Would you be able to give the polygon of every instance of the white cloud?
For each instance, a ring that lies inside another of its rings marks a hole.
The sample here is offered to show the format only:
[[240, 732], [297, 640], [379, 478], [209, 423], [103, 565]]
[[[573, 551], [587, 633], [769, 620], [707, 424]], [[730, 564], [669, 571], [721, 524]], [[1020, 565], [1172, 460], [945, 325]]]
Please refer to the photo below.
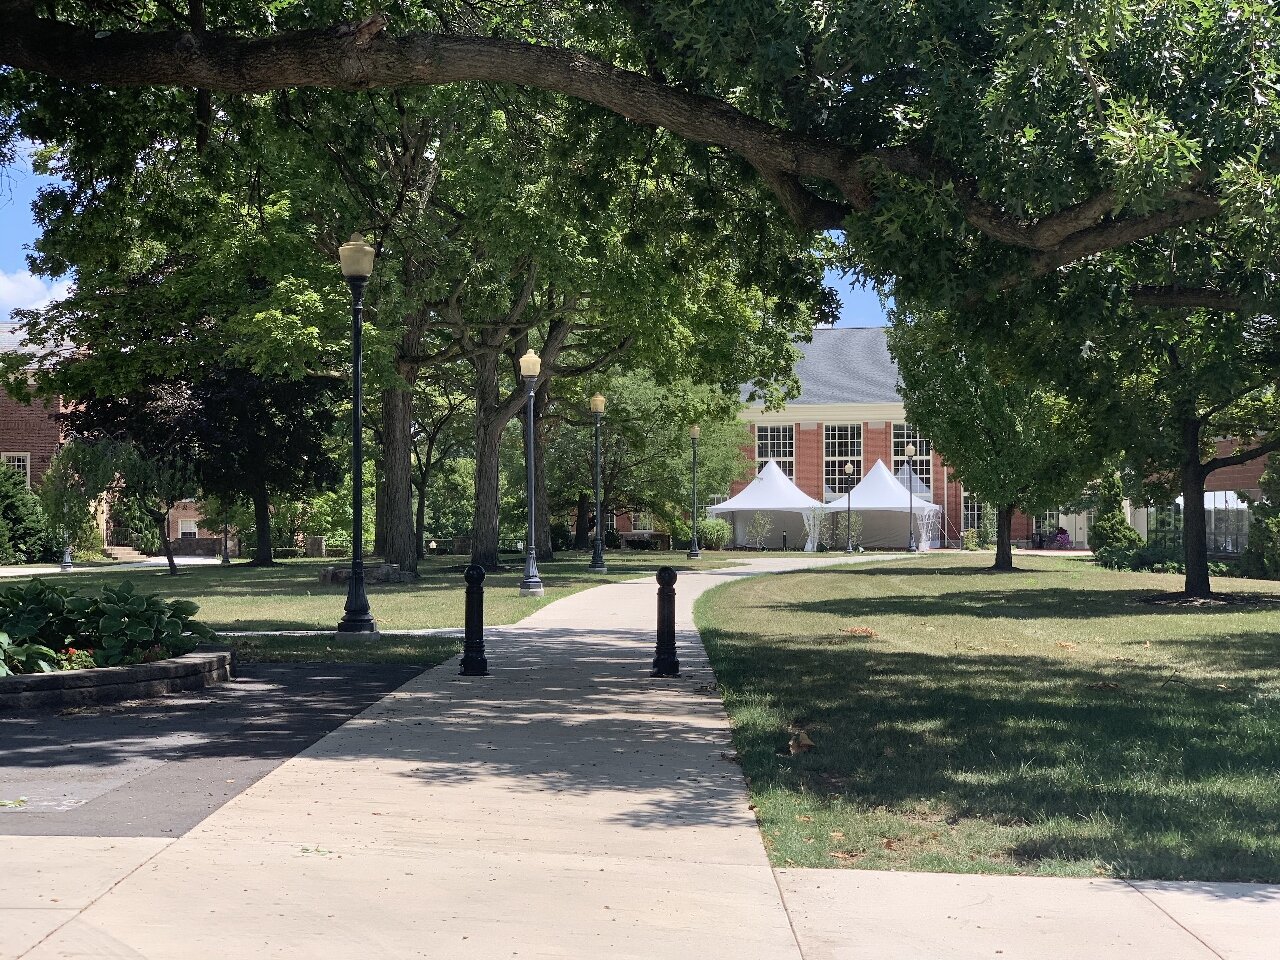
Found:
[[55, 300], [66, 296], [69, 291], [71, 283], [67, 279], [53, 281], [24, 270], [10, 273], [0, 270], [0, 317], [7, 321], [11, 311], [17, 309], [42, 307]]

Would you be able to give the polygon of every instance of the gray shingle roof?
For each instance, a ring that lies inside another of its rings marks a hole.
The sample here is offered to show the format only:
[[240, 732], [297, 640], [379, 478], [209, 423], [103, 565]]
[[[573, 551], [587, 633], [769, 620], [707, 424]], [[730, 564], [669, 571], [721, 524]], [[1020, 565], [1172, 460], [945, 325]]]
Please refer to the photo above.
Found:
[[900, 403], [897, 368], [887, 348], [886, 327], [870, 327], [866, 328], [815, 328], [811, 343], [796, 344], [803, 355], [794, 368], [800, 384], [800, 395], [787, 403], [788, 407], [811, 404], [872, 403]]

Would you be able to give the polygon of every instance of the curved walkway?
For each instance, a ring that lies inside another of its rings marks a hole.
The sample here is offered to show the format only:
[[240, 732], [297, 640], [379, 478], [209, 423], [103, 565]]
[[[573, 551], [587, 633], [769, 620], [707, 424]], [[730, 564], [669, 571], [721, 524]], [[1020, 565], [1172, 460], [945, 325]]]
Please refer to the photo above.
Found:
[[[693, 599], [710, 586], [745, 575], [846, 562], [844, 555], [766, 558], [738, 567], [682, 575], [677, 587], [681, 679], [651, 680], [656, 590], [652, 579], [606, 585], [557, 601], [515, 626], [488, 631], [491, 677], [463, 679], [449, 663], [417, 677], [240, 794], [179, 839], [0, 838], [0, 957], [243, 958], [523, 958], [757, 960], [918, 957], [1078, 957], [1245, 958], [1263, 953], [1219, 951], [1125, 884], [1054, 881], [1052, 889], [1023, 878], [970, 878], [832, 871], [770, 871], [739, 768], [729, 758], [729, 728], [691, 621]], [[1246, 913], [1261, 943], [1275, 944]]]

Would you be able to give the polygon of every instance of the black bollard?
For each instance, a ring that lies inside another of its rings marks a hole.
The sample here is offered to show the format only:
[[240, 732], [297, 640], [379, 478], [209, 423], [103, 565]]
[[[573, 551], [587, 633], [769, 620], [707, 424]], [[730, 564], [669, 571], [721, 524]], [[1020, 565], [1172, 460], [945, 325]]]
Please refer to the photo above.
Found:
[[467, 566], [464, 572], [466, 584], [464, 640], [464, 653], [461, 663], [460, 676], [488, 676], [483, 631], [483, 615], [484, 591], [483, 584], [486, 574], [482, 566], [473, 564]]
[[680, 666], [676, 654], [675, 631], [675, 585], [677, 578], [676, 570], [668, 566], [662, 566], [657, 572], [658, 592], [657, 635], [656, 650], [651, 673], [651, 677], [679, 677]]

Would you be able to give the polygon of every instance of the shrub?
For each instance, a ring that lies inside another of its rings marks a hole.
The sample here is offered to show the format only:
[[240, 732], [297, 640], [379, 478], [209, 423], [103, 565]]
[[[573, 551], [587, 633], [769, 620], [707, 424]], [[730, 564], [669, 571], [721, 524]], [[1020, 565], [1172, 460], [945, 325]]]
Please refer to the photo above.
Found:
[[698, 524], [698, 532], [701, 545], [714, 550], [724, 549], [732, 539], [733, 531], [731, 524], [722, 518], [714, 517], [701, 519]]
[[980, 525], [976, 532], [978, 547], [985, 549], [995, 545], [998, 533], [997, 526], [998, 521], [997, 510], [989, 504], [982, 504]]
[[1248, 543], [1242, 558], [1241, 567], [1245, 576], [1269, 579], [1280, 579], [1280, 456], [1272, 454], [1269, 458], [1260, 482], [1263, 500], [1251, 502], [1251, 510]]
[[550, 536], [552, 548], [555, 552], [573, 549], [575, 539], [574, 534], [568, 523], [562, 520], [554, 520], [550, 526]]
[[26, 485], [26, 478], [7, 465], [0, 463], [0, 563], [34, 563], [47, 553], [49, 544], [44, 512], [39, 499]]
[[[294, 559], [302, 557], [305, 551], [301, 548], [295, 547], [273, 547], [272, 552], [272, 560], [289, 559]], [[252, 560], [256, 555], [256, 548], [245, 548], [245, 555]]]
[[767, 513], [756, 511], [753, 515], [746, 532], [748, 543], [759, 550], [764, 550], [764, 542], [773, 527], [773, 522]]
[[963, 531], [961, 537], [961, 546], [963, 550], [971, 551], [975, 551], [979, 549], [979, 534], [978, 530], [970, 528]]
[[0, 629], [16, 644], [35, 644], [50, 650], [54, 657], [72, 651], [90, 651], [96, 665], [103, 666], [143, 662], [190, 651], [198, 640], [210, 638], [213, 634], [206, 626], [191, 620], [199, 606], [187, 600], [164, 601], [157, 595], [141, 595], [127, 581], [116, 587], [103, 587], [99, 596], [78, 596], [65, 587], [55, 586], [38, 579], [0, 591]]
[[1101, 550], [1121, 551], [1141, 548], [1144, 542], [1140, 534], [1129, 524], [1123, 510], [1123, 487], [1118, 473], [1110, 473], [1097, 482], [1097, 506], [1094, 521], [1088, 532], [1088, 545], [1096, 554]]

